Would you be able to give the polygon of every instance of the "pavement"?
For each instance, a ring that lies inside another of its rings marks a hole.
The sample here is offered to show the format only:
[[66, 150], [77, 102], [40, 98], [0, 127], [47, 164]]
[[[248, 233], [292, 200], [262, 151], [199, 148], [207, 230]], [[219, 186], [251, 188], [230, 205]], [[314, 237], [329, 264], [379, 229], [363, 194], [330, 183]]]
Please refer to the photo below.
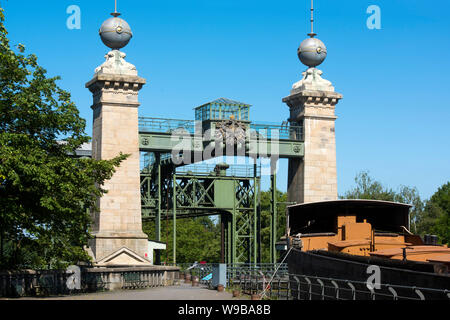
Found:
[[42, 298], [22, 298], [18, 300], [249, 300], [249, 297], [245, 296], [241, 296], [240, 298], [233, 298], [231, 293], [225, 291], [221, 292], [207, 288], [208, 287], [200, 285], [193, 288], [191, 284], [183, 284], [176, 286], [162, 287], [134, 290], [120, 290], [105, 292], [58, 297]]

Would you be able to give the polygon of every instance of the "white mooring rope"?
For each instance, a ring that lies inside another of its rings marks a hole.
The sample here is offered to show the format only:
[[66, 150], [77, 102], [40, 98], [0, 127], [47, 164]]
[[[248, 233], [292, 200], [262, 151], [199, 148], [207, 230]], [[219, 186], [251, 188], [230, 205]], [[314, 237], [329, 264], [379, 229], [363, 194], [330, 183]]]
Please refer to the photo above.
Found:
[[278, 270], [284, 262], [290, 253], [293, 247], [291, 246], [287, 253], [280, 264], [279, 265], [276, 269], [269, 282], [262, 293], [259, 295], [261, 295], [261, 299], [265, 297], [266, 293], [266, 292], [271, 284], [274, 278], [278, 271]]

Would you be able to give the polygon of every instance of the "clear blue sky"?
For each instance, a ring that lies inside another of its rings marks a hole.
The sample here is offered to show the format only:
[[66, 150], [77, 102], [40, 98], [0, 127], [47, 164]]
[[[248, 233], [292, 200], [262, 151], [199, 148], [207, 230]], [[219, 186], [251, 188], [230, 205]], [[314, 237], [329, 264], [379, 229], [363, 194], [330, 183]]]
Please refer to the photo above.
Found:
[[[316, 0], [316, 31], [328, 47], [328, 58], [320, 68], [344, 98], [337, 106], [338, 119], [336, 124], [337, 146], [338, 187], [340, 195], [353, 186], [355, 174], [368, 169], [372, 176], [390, 187], [396, 188], [401, 184], [418, 188], [422, 197], [427, 198], [450, 179], [450, 98], [450, 64], [448, 60], [450, 49], [450, 1], [388, 0]], [[289, 92], [293, 83], [299, 80], [305, 68], [296, 57], [297, 47], [309, 31], [309, 0], [256, 1], [252, 0], [130, 1], [119, 0], [119, 10], [132, 27], [135, 36], [125, 50], [128, 61], [136, 65], [141, 76], [147, 78], [148, 83], [141, 92], [140, 114], [147, 116], [193, 119], [193, 107], [222, 96], [252, 104], [251, 119], [259, 121], [281, 122], [288, 117], [288, 108], [281, 101]], [[87, 133], [92, 133], [91, 95], [83, 85], [92, 78], [95, 68], [102, 63], [108, 50], [99, 39], [98, 28], [114, 9], [114, 0], [51, 0], [34, 1], [0, 0], [6, 11], [7, 26], [12, 44], [23, 43], [29, 52], [35, 53], [50, 75], [62, 76], [61, 87], [69, 91], [88, 124]], [[368, 5], [377, 5], [381, 8], [382, 30], [369, 30], [366, 26]], [[68, 30], [66, 8], [74, 4], [81, 8], [81, 30]], [[286, 191], [286, 161], [281, 161], [279, 188]]]

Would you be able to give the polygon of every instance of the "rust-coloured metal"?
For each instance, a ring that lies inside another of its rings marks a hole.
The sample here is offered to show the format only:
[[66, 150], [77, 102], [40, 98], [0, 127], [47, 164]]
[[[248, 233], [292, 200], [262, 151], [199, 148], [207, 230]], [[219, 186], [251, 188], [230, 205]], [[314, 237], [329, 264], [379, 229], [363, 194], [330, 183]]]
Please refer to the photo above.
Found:
[[[328, 232], [322, 232], [299, 233], [295, 235], [289, 235], [290, 243], [304, 251], [322, 250], [360, 256], [372, 256], [381, 258], [425, 262], [433, 264], [437, 273], [449, 273], [450, 265], [450, 250], [447, 246], [431, 245], [424, 245], [424, 241], [420, 237], [409, 232], [405, 227], [400, 225], [396, 229], [400, 232], [377, 232], [366, 219], [360, 219], [364, 214], [364, 209], [362, 206], [358, 214], [339, 211], [335, 218], [335, 232], [329, 232], [330, 228], [328, 224]], [[384, 221], [389, 221], [390, 225], [395, 225], [395, 221], [402, 221], [401, 215], [396, 216], [386, 218], [385, 216]], [[339, 205], [339, 202], [330, 202], [330, 207], [324, 206], [317, 212], [321, 213], [327, 210], [331, 210], [333, 205]], [[394, 206], [399, 204], [384, 202], [371, 202], [367, 201], [368, 206], [381, 203], [387, 206]], [[298, 210], [297, 217], [304, 213]], [[380, 208], [380, 215], [384, 213]], [[312, 207], [313, 203], [306, 205]], [[375, 221], [372, 214], [372, 221], [379, 222]], [[330, 215], [326, 218], [330, 221]], [[317, 222], [312, 220], [312, 224]], [[308, 228], [308, 225], [302, 229]]]

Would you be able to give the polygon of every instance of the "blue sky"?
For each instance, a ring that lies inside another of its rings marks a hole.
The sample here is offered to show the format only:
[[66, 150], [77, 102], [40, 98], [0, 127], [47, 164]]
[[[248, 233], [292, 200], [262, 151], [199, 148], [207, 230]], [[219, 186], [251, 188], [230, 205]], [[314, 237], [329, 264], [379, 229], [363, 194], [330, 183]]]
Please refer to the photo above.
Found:
[[[336, 90], [345, 96], [335, 109], [338, 116], [336, 126], [338, 178], [338, 188], [340, 195], [353, 186], [355, 175], [362, 170], [369, 170], [372, 176], [390, 187], [396, 188], [400, 185], [417, 186], [422, 197], [428, 198], [443, 184], [450, 180], [450, 108], [449, 91], [450, 64], [448, 60], [450, 49], [450, 2], [445, 0], [428, 1], [410, 0], [316, 0], [316, 31], [328, 49], [328, 58], [319, 68], [324, 71], [323, 77], [333, 82]], [[292, 84], [300, 79], [305, 67], [297, 60], [296, 49], [309, 31], [309, 0], [256, 1], [252, 0], [130, 1], [119, 0], [119, 10], [132, 27], [134, 38], [124, 50], [128, 61], [137, 67], [140, 75], [149, 81], [140, 94], [140, 116], [194, 119], [193, 107], [222, 96], [252, 104], [251, 119], [257, 121], [283, 122], [288, 116], [288, 108], [280, 100], [289, 94]], [[88, 124], [87, 133], [92, 131], [91, 95], [83, 85], [92, 78], [95, 68], [102, 63], [108, 50], [99, 39], [98, 28], [114, 9], [113, 0], [52, 0], [34, 1], [0, 0], [0, 4], [6, 10], [7, 26], [12, 44], [23, 43], [29, 52], [37, 54], [40, 64], [46, 68], [51, 76], [61, 75], [60, 86], [69, 91]], [[366, 25], [368, 5], [377, 5], [381, 8], [382, 30], [369, 30]], [[66, 27], [67, 9], [71, 4], [81, 7], [81, 30], [70, 30]], [[280, 161], [279, 188], [286, 191], [286, 161]]]

